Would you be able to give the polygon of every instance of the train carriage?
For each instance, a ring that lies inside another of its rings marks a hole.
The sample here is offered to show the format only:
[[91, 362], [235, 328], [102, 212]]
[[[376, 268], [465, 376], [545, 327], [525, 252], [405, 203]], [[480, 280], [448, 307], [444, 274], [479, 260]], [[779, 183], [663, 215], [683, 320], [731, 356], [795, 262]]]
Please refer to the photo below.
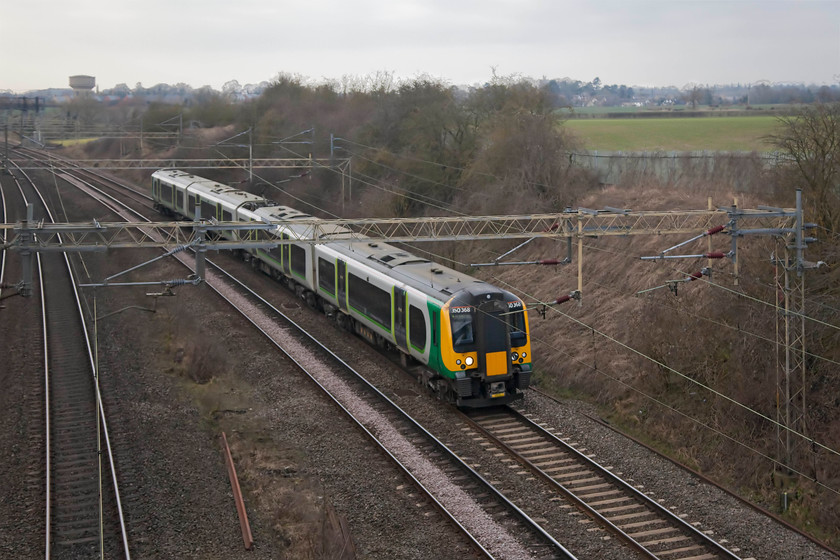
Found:
[[163, 213], [195, 219], [196, 206], [201, 218], [222, 221], [253, 221], [278, 224], [275, 229], [221, 232], [231, 238], [268, 240], [275, 238], [302, 242], [277, 245], [275, 249], [252, 249], [244, 254], [258, 268], [287, 284], [312, 307], [323, 311], [345, 329], [352, 330], [375, 345], [399, 351], [405, 364], [413, 363], [420, 379], [443, 398], [463, 407], [476, 407], [507, 403], [521, 396], [530, 383], [532, 359], [525, 303], [511, 293], [385, 243], [361, 241], [344, 227], [321, 228], [318, 243], [310, 243], [311, 228], [295, 221], [315, 218], [267, 199], [179, 170], [165, 169], [152, 174], [152, 191], [157, 209]]

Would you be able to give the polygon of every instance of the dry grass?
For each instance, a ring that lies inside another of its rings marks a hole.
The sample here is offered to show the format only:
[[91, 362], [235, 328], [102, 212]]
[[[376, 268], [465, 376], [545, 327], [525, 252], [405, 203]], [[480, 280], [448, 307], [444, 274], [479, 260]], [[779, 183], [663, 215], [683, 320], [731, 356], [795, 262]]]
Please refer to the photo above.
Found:
[[[776, 339], [776, 308], [762, 303], [776, 300], [770, 254], [781, 249], [769, 238], [739, 240], [740, 283], [737, 287], [729, 260], [714, 261], [712, 278], [679, 285], [676, 296], [666, 286], [639, 296], [637, 292], [660, 286], [707, 266], [706, 258], [675, 261], [641, 261], [640, 256], [653, 255], [690, 237], [649, 235], [584, 240], [582, 303], [571, 302], [547, 308], [545, 320], [534, 312], [530, 314], [539, 383], [545, 388], [582, 396], [598, 404], [612, 421], [734, 489], [759, 498], [772, 510], [778, 503], [777, 489], [773, 485], [773, 464], [761, 455], [778, 457], [775, 426], [761, 417], [776, 418], [776, 377], [778, 370]], [[707, 195], [700, 182], [691, 188], [679, 189], [637, 184], [601, 189], [580, 200], [581, 207], [596, 208], [607, 206], [644, 210], [704, 210], [711, 195], [715, 207], [732, 205], [735, 194], [712, 190]], [[515, 288], [533, 308], [578, 288], [576, 246], [572, 264], [562, 267], [512, 267], [478, 271], [486, 280]], [[821, 525], [821, 533], [838, 539], [837, 495], [800, 477], [793, 489], [795, 506], [788, 515], [806, 528]], [[525, 261], [566, 256], [565, 241], [537, 240], [507, 259]], [[827, 482], [839, 461], [824, 454], [797, 464], [805, 474]], [[684, 254], [708, 252], [711, 238], [713, 251], [729, 251], [731, 237], [720, 235], [698, 241], [678, 251]], [[777, 201], [772, 195], [737, 194], [739, 208], [754, 208], [762, 204], [793, 207], [794, 199]], [[828, 444], [840, 426], [837, 414], [826, 414], [824, 425], [809, 428], [824, 434]], [[807, 396], [813, 410], [832, 407], [833, 396], [817, 389]], [[460, 258], [487, 261], [495, 256], [485, 248], [473, 247], [472, 253]], [[819, 378], [835, 387], [836, 375], [825, 373]], [[515, 246], [495, 247], [498, 253]]]
[[[773, 464], [763, 456], [778, 457], [775, 428], [758, 414], [776, 418], [777, 348], [775, 344], [777, 309], [760, 303], [776, 300], [770, 256], [781, 249], [767, 237], [739, 241], [740, 284], [737, 288], [729, 261], [715, 261], [712, 284], [703, 280], [679, 285], [676, 296], [666, 287], [638, 296], [639, 291], [657, 287], [706, 266], [706, 260], [651, 262], [638, 259], [643, 255], [653, 255], [685, 239], [652, 235], [584, 240], [582, 302], [547, 308], [545, 320], [531, 312], [536, 378], [542, 386], [563, 395], [576, 395], [596, 403], [615, 423], [774, 510], [780, 489], [774, 485]], [[681, 175], [677, 185], [661, 185], [642, 172], [628, 174], [618, 186], [582, 192], [579, 184], [528, 200], [524, 192], [513, 195], [495, 184], [457, 208], [477, 214], [504, 213], [513, 198], [521, 211], [556, 211], [561, 203], [594, 209], [607, 206], [644, 210], [704, 210], [711, 195], [714, 206], [729, 206], [737, 196], [740, 208], [793, 205], [793, 190], [778, 198], [771, 178], [731, 162], [709, 171], [695, 169]], [[233, 441], [247, 491], [254, 493], [257, 504], [277, 520], [278, 534], [300, 558], [314, 557], [331, 542], [323, 504], [318, 501], [318, 485], [294, 476], [299, 467], [296, 455], [277, 451], [266, 434], [266, 440], [247, 445]], [[194, 341], [196, 329], [184, 328], [184, 332], [172, 333], [166, 367], [200, 386], [201, 410], [231, 433], [260, 433], [260, 427], [247, 425], [241, 415], [229, 413], [238, 406], [220, 372], [229, 367], [213, 348]], [[576, 249], [573, 264], [559, 267], [504, 267], [478, 270], [478, 276], [522, 294], [532, 310], [578, 288]], [[837, 450], [840, 446], [840, 377], [831, 361], [809, 363], [809, 429], [814, 438]], [[840, 501], [838, 495], [801, 478], [789, 488], [795, 500], [789, 517], [836, 540], [840, 539]], [[454, 245], [418, 244], [435, 259], [452, 259], [456, 263], [488, 262], [516, 243]], [[837, 324], [837, 266], [811, 274], [808, 283], [818, 289], [813, 310], [831, 324]], [[347, 204], [347, 216], [388, 216], [394, 205], [393, 196], [375, 188], [357, 189]], [[807, 455], [802, 471], [832, 488], [840, 488], [840, 460], [826, 452]], [[566, 240], [537, 240], [508, 258], [515, 261], [566, 257]], [[837, 329], [809, 328], [809, 347], [840, 362]], [[711, 250], [729, 251], [729, 236], [714, 236]], [[823, 259], [836, 263], [836, 244], [820, 249]], [[709, 247], [704, 239], [684, 248], [686, 252], [706, 252]]]
[[269, 538], [281, 553], [280, 558], [311, 560], [326, 558], [349, 559], [353, 557], [353, 548], [345, 522], [332, 508], [319, 480], [308, 473], [306, 454], [276, 436], [276, 427], [261, 413], [254, 413], [253, 389], [236, 374], [233, 358], [226, 353], [221, 345], [209, 343], [202, 327], [188, 316], [169, 317], [170, 330], [161, 333], [161, 369], [184, 380], [185, 388], [213, 434], [226, 433], [237, 473], [244, 495], [252, 526], [260, 520], [269, 520], [270, 526], [254, 528], [264, 539]]

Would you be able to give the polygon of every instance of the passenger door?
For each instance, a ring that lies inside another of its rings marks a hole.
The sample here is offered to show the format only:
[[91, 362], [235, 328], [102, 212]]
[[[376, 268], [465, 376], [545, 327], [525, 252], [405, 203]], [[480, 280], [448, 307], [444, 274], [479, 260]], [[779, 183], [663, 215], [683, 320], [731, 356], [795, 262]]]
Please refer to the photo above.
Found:
[[[287, 276], [291, 276], [290, 264], [291, 250], [291, 244], [281, 244], [282, 264], [282, 268], [284, 272]], [[290, 236], [284, 233], [282, 235], [282, 239], [286, 240], [290, 239]]]
[[406, 290], [394, 286], [393, 292], [394, 304], [394, 330], [395, 340], [399, 348], [407, 351], [406, 323], [407, 319], [406, 304]]
[[337, 283], [336, 290], [338, 302], [340, 309], [347, 311], [346, 284], [346, 262], [338, 258], [337, 263]]

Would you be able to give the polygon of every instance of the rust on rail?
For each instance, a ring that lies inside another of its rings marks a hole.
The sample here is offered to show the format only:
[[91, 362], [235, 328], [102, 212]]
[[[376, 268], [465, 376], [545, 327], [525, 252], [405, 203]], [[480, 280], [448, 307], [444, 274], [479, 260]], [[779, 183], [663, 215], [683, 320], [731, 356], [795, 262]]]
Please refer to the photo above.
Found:
[[225, 433], [222, 431], [222, 439], [225, 456], [225, 461], [231, 484], [236, 507], [239, 518], [244, 544], [246, 550], [251, 550], [254, 544], [252, 535], [246, 512], [238, 479]]

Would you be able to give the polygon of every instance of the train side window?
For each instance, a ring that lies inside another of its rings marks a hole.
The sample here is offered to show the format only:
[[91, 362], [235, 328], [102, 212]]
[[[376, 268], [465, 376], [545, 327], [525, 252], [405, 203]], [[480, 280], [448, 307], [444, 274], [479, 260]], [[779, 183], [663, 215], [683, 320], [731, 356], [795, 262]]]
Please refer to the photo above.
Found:
[[302, 277], [306, 277], [306, 254], [305, 249], [297, 245], [291, 245], [291, 260], [290, 264], [292, 272]]
[[423, 352], [426, 347], [426, 323], [425, 318], [421, 310], [413, 305], [409, 305], [409, 338], [411, 345], [418, 351]]
[[217, 218], [217, 208], [216, 204], [205, 200], [201, 200], [201, 218], [204, 219]]
[[188, 194], [188, 205], [187, 212], [191, 215], [193, 215], [195, 210], [196, 204], [196, 196], [192, 194]]
[[318, 261], [319, 285], [320, 288], [332, 296], [335, 296], [335, 264], [325, 259], [319, 257]]
[[226, 222], [230, 222], [233, 221], [232, 214], [230, 211], [223, 209], [222, 212], [222, 221]]
[[175, 204], [177, 209], [182, 210], [183, 210], [183, 206], [184, 194], [182, 191], [176, 190], [175, 193]]
[[173, 200], [173, 189], [171, 185], [165, 184], [161, 184], [161, 201], [171, 205]]
[[378, 323], [386, 330], [391, 330], [391, 294], [384, 290], [351, 273], [348, 277], [348, 302], [355, 310]]

